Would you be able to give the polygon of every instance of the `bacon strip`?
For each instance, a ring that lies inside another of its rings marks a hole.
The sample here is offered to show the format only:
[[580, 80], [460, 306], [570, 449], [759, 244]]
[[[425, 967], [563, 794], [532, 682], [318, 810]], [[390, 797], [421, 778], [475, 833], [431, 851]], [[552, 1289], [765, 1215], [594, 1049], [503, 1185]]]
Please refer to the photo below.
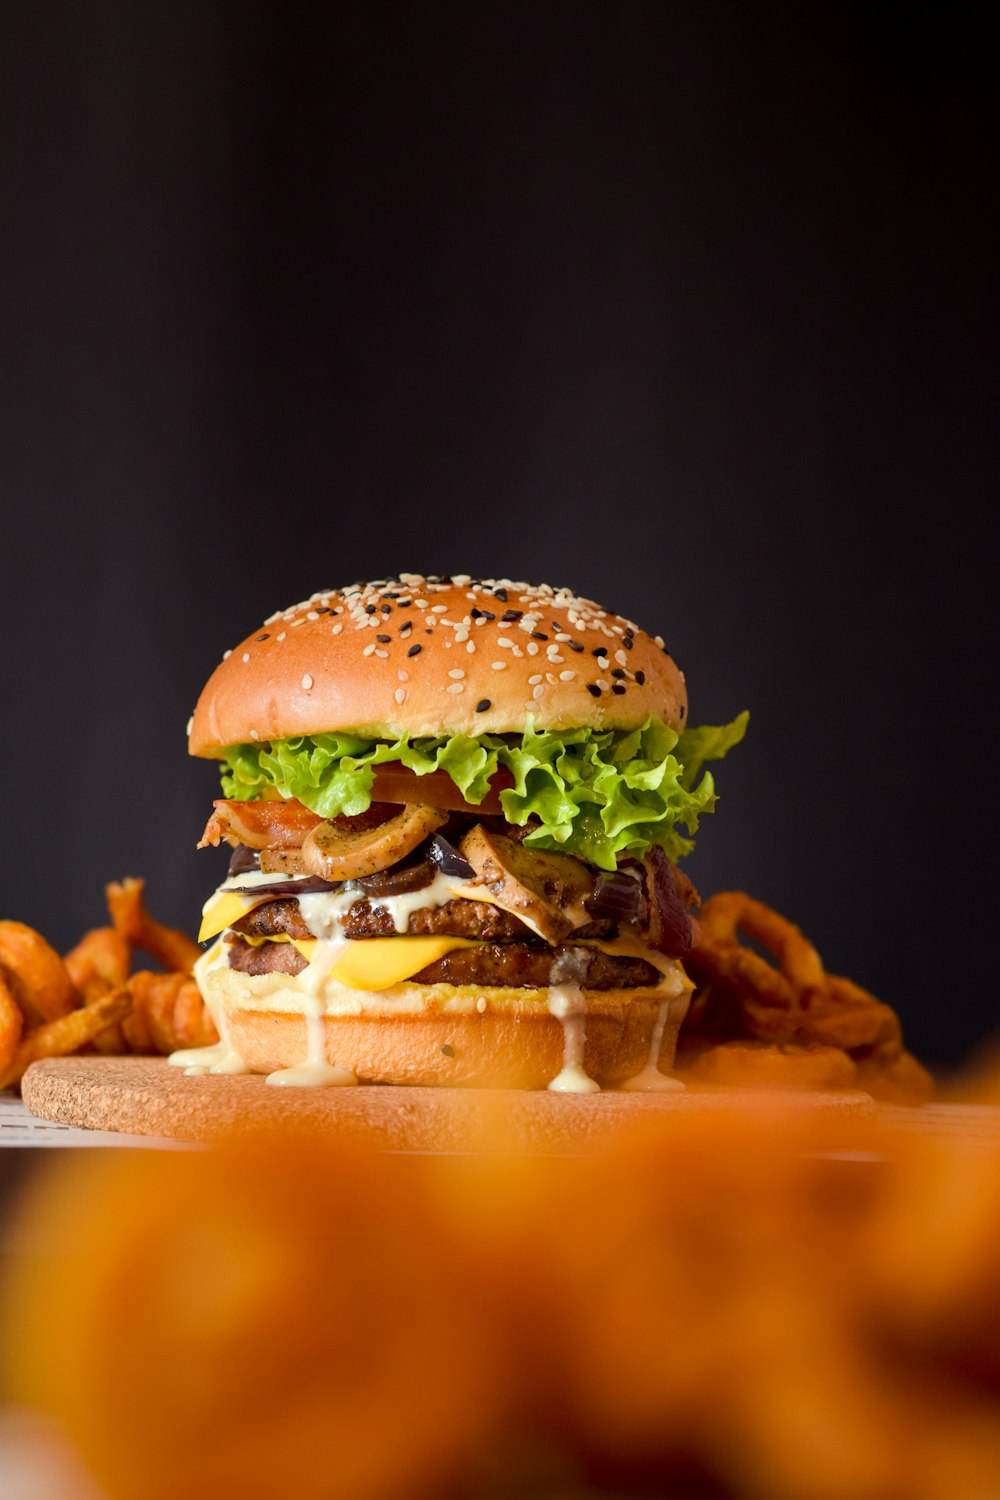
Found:
[[223, 840], [232, 844], [241, 843], [255, 849], [274, 848], [285, 849], [299, 847], [310, 830], [323, 820], [296, 799], [280, 800], [231, 801], [221, 799], [214, 802], [215, 811], [209, 819], [198, 846], [218, 845]]
[[[672, 863], [661, 848], [655, 846], [648, 851], [643, 860], [648, 910], [648, 929], [645, 935], [650, 946], [669, 956], [682, 957], [690, 951], [692, 944], [692, 920], [685, 906], [684, 896], [691, 894], [696, 897], [693, 886]], [[679, 884], [684, 894], [678, 890]]]

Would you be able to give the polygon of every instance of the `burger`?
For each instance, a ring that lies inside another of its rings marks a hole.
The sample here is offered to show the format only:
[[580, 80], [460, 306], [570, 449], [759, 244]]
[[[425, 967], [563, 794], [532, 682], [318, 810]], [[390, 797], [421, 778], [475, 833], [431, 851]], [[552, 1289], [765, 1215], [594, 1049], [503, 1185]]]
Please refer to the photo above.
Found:
[[693, 941], [695, 891], [678, 867], [701, 817], [716, 803], [712, 775], [702, 769], [742, 738], [746, 714], [724, 727], [688, 728], [685, 681], [661, 639], [570, 591], [503, 580], [407, 574], [323, 592], [270, 618], [225, 657], [206, 684], [189, 725], [189, 752], [221, 761], [223, 797], [215, 803], [200, 844], [232, 846], [228, 876], [205, 905], [196, 977], [221, 1036], [220, 1046], [187, 1066], [265, 1073], [271, 1083], [471, 1084], [583, 1091], [615, 1085], [669, 1087], [674, 1048], [692, 989], [682, 963]]

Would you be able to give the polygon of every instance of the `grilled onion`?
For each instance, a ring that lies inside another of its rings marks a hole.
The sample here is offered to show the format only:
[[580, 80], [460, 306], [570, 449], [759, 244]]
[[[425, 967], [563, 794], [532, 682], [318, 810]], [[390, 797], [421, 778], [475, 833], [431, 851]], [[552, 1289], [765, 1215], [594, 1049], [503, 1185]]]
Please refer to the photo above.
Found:
[[371, 875], [396, 863], [447, 821], [448, 814], [430, 806], [407, 804], [398, 815], [376, 827], [363, 830], [340, 828], [329, 822], [323, 822], [309, 832], [303, 842], [301, 850], [302, 864], [307, 872], [328, 880], [352, 879]]

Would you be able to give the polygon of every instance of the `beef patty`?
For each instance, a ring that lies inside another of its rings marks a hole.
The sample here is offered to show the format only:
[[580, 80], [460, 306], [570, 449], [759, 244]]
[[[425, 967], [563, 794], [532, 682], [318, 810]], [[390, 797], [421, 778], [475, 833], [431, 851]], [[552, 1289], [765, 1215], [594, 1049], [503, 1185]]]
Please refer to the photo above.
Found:
[[[498, 940], [524, 938], [530, 935], [529, 931], [517, 918], [489, 904], [456, 898], [438, 907], [418, 908], [410, 913], [406, 930], [409, 935], [441, 935]], [[310, 938], [314, 935], [305, 924], [296, 898], [283, 898], [268, 902], [254, 909], [233, 926], [233, 930], [249, 937], [267, 937], [283, 933], [293, 938]], [[396, 929], [388, 909], [362, 897], [343, 914], [343, 936], [350, 938], [395, 935]]]
[[[553, 982], [553, 968], [563, 959], [561, 975], [557, 970], [555, 982], [566, 978], [566, 955], [572, 955], [573, 981], [591, 989], [633, 988], [658, 984], [660, 976], [655, 967], [641, 959], [609, 955], [595, 949], [575, 948], [571, 945], [552, 947], [540, 942], [504, 942], [456, 950], [412, 976], [415, 983], [543, 988]], [[228, 955], [229, 967], [250, 975], [270, 973], [299, 974], [308, 964], [292, 943], [264, 943], [256, 947], [239, 937], [229, 938]]]
[[[458, 898], [437, 907], [418, 908], [409, 914], [406, 934], [453, 936], [485, 941], [523, 941], [535, 936], [516, 916], [487, 903]], [[269, 937], [283, 933], [293, 938], [309, 938], [313, 936], [303, 919], [296, 898], [279, 898], [260, 905], [233, 925], [233, 930], [247, 937]], [[388, 909], [363, 897], [349, 908], [343, 917], [343, 936], [354, 939], [372, 936], [391, 936], [397, 932]], [[580, 936], [603, 937], [613, 932], [613, 923], [595, 922], [579, 930]]]

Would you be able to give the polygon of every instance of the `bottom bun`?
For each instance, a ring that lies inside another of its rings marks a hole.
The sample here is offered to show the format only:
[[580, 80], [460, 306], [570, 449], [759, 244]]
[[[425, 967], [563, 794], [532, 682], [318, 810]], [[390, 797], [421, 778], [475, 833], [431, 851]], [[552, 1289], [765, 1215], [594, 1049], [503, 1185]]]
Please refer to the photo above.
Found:
[[571, 1059], [573, 1040], [582, 1033], [582, 1072], [603, 1086], [621, 1083], [648, 1068], [657, 1031], [659, 1070], [670, 1072], [679, 1029], [689, 1004], [690, 986], [680, 967], [657, 986], [624, 990], [580, 991], [585, 1010], [564, 1020], [549, 1010], [549, 990], [404, 984], [380, 992], [355, 991], [330, 983], [319, 1001], [305, 992], [292, 975], [250, 976], [218, 965], [199, 975], [206, 1001], [229, 1048], [254, 1072], [269, 1073], [318, 1060], [321, 1044], [327, 1062], [353, 1071], [361, 1082], [406, 1085], [545, 1088]]

